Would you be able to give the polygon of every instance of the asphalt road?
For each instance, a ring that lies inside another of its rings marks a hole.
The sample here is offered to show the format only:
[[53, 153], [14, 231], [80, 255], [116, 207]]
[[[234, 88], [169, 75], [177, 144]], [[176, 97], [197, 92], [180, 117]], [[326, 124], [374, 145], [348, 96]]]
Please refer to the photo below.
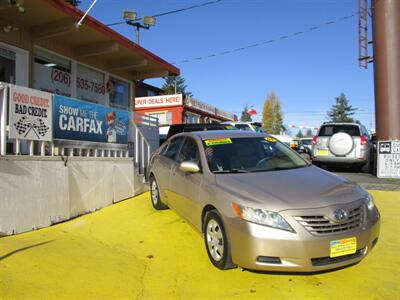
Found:
[[207, 257], [202, 237], [172, 210], [156, 211], [151, 206], [149, 192], [92, 213], [48, 228], [14, 236], [0, 238], [0, 299], [203, 299], [365, 299], [400, 300], [400, 286], [398, 282], [400, 275], [400, 257], [397, 252], [400, 247], [400, 228], [398, 218], [400, 214], [400, 192], [372, 191], [382, 216], [380, 240], [371, 253], [360, 263], [340, 270], [310, 275], [273, 273], [259, 273], [237, 269], [221, 271], [212, 266]]

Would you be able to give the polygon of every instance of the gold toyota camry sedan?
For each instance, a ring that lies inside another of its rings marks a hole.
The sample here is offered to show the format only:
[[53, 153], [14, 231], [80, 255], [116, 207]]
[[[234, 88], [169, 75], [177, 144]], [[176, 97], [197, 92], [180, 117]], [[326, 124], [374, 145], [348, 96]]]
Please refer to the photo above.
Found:
[[207, 253], [211, 262], [220, 269], [227, 269], [239, 266], [247, 269], [277, 271], [313, 272], [341, 267], [359, 262], [368, 254], [378, 241], [380, 226], [380, 215], [371, 195], [353, 182], [313, 166], [295, 152], [275, 138], [266, 134], [241, 131], [204, 131], [179, 134], [170, 139], [151, 156], [149, 173], [152, 204], [157, 211], [171, 207], [203, 234]]

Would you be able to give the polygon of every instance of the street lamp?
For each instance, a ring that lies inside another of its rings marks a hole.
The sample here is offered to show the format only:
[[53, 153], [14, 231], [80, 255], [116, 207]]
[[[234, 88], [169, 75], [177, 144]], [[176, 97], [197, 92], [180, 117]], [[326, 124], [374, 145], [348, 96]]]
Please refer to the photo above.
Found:
[[[137, 14], [135, 11], [129, 10], [125, 10], [123, 13], [123, 17], [126, 22], [126, 24], [136, 27], [136, 42], [139, 46], [140, 40], [140, 29], [142, 28], [148, 30], [150, 27], [155, 25], [156, 21], [155, 17], [151, 16], [145, 16], [140, 19], [137, 19]], [[137, 22], [141, 20], [144, 23]]]

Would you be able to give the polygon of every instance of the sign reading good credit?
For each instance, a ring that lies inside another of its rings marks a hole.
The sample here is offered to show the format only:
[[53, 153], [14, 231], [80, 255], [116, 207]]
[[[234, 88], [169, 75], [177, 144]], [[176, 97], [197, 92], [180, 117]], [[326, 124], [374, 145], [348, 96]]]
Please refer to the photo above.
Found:
[[173, 106], [177, 106], [182, 105], [182, 94], [176, 94], [174, 95], [165, 95], [159, 96], [145, 97], [141, 97], [135, 98], [135, 108], [147, 108], [158, 107]]
[[43, 141], [52, 141], [52, 95], [49, 93], [14, 85], [10, 85], [9, 120], [9, 138]]
[[104, 106], [81, 101], [57, 95], [54, 98], [54, 139], [61, 139], [112, 143], [127, 144], [129, 121], [130, 113], [126, 111]]

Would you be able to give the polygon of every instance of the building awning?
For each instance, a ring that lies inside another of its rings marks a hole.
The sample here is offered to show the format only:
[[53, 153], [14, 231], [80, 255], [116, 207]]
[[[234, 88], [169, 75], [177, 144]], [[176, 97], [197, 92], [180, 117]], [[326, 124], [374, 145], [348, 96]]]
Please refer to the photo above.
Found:
[[[25, 46], [28, 50], [34, 46], [39, 46], [65, 56], [120, 76], [130, 80], [140, 80], [148, 78], [179, 75], [181, 70], [133, 42], [92, 17], [87, 16], [80, 27], [76, 28], [76, 22], [83, 16], [83, 12], [62, 0], [46, 0], [24, 1], [25, 13], [20, 13], [16, 6], [9, 5], [8, 1], [0, 0], [0, 26], [11, 25], [18, 28], [20, 41], [16, 41], [16, 44], [23, 44], [23, 39], [29, 40], [33, 43]], [[30, 38], [24, 38], [27, 34]]]

